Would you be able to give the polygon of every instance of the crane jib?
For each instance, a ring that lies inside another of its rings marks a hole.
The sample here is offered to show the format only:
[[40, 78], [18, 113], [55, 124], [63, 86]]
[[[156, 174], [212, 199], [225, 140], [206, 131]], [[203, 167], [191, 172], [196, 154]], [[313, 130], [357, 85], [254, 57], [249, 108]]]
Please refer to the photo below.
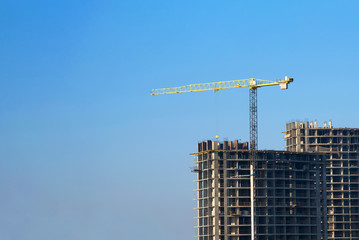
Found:
[[251, 89], [260, 88], [260, 87], [269, 86], [279, 85], [283, 89], [287, 89], [288, 84], [293, 81], [293, 78], [286, 77], [286, 79], [277, 81], [273, 81], [258, 79], [248, 79], [236, 80], [226, 81], [207, 83], [193, 84], [182, 86], [169, 88], [153, 89], [151, 95], [171, 94], [180, 93], [198, 92], [203, 91], [216, 91], [224, 89], [230, 89], [234, 88], [247, 87]]

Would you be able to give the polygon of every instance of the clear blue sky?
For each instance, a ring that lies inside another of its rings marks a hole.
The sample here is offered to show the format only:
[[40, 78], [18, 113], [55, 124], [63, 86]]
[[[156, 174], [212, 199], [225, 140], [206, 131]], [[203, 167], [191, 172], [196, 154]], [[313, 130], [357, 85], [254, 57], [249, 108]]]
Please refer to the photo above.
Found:
[[335, 127], [359, 127], [358, 97], [359, 21], [359, 1], [243, 1], [239, 0], [217, 1], [87, 1], [1, 0], [0, 5], [0, 201], [0, 240], [99, 240], [143, 240], [183, 240], [194, 239], [194, 175], [189, 170], [193, 160], [189, 153], [196, 151], [197, 142], [219, 135], [223, 138], [248, 140], [248, 89], [242, 89], [164, 96], [149, 96], [151, 89], [196, 83], [238, 79], [253, 77], [271, 80], [282, 78], [287, 75], [295, 79], [287, 91], [281, 91], [278, 86], [259, 89], [259, 148], [264, 149], [282, 149], [284, 145], [281, 132], [285, 129], [285, 123], [292, 120], [317, 120], [321, 123], [331, 118]]

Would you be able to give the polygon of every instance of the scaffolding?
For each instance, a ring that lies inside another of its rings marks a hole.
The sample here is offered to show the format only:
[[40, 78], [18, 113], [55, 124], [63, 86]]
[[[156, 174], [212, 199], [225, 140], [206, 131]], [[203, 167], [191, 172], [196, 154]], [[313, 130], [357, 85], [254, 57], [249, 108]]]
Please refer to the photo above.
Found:
[[328, 154], [327, 163], [327, 198], [328, 220], [328, 239], [335, 240], [333, 239], [359, 240], [359, 156], [358, 152], [359, 148], [359, 128], [334, 128], [331, 121], [324, 123], [324, 127], [318, 127], [317, 122], [305, 122], [295, 121], [287, 124], [285, 134], [286, 147], [288, 151], [303, 152], [320, 152]]
[[[235, 141], [207, 141], [198, 143], [198, 151], [194, 153], [196, 157], [195, 166], [192, 170], [198, 175], [197, 186], [198, 240], [251, 240], [253, 221], [255, 228], [255, 238], [259, 240], [314, 240], [325, 239], [326, 225], [326, 203], [324, 204], [326, 192], [323, 188], [323, 179], [325, 179], [325, 156], [315, 153], [293, 153], [282, 151], [256, 151], [256, 164], [254, 185], [255, 203], [251, 202], [251, 183], [250, 178], [251, 152], [248, 148], [248, 144]], [[251, 205], [254, 206], [254, 211], [251, 215]]]

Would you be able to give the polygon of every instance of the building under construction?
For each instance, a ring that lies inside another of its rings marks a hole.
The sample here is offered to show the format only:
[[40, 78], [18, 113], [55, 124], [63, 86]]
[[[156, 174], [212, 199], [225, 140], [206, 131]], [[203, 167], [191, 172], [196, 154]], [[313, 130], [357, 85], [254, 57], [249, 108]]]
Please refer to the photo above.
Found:
[[198, 143], [198, 152], [193, 154], [196, 158], [196, 165], [192, 170], [198, 174], [197, 184], [198, 234], [198, 240], [311, 240], [326, 239], [326, 214], [325, 157], [318, 153], [306, 153], [279, 151], [256, 151], [255, 168], [254, 193], [255, 197], [253, 213], [255, 232], [255, 236], [251, 236], [251, 203], [250, 164], [251, 154], [248, 148], [248, 144], [235, 141], [207, 141]]
[[287, 151], [298, 152], [324, 152], [328, 154], [327, 163], [327, 187], [328, 231], [328, 239], [359, 239], [359, 156], [358, 152], [359, 148], [359, 128], [334, 128], [331, 121], [323, 127], [318, 127], [316, 122], [296, 122], [287, 123], [285, 135]]

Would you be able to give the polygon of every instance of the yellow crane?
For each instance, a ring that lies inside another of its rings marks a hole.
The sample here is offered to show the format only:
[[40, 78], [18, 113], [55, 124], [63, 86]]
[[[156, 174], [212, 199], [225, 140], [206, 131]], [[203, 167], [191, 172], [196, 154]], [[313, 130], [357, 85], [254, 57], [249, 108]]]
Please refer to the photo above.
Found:
[[261, 87], [269, 86], [278, 85], [283, 89], [287, 89], [289, 83], [293, 82], [293, 78], [286, 77], [282, 80], [272, 81], [252, 78], [248, 79], [236, 80], [225, 81], [208, 83], [192, 84], [178, 87], [168, 88], [153, 89], [150, 95], [159, 95], [180, 93], [184, 93], [206, 91], [216, 91], [224, 89], [230, 89], [235, 88], [248, 87], [250, 91], [249, 97], [250, 109], [250, 150], [257, 150], [258, 144], [258, 138], [257, 105], [257, 89]]
[[250, 181], [251, 215], [251, 240], [256, 240], [255, 227], [255, 220], [254, 209], [255, 207], [254, 180], [256, 165], [256, 151], [258, 147], [258, 128], [257, 105], [257, 89], [261, 87], [279, 85], [281, 89], [287, 89], [289, 83], [293, 82], [293, 78], [286, 77], [282, 80], [272, 81], [252, 78], [248, 79], [236, 80], [225, 81], [208, 83], [192, 84], [178, 87], [169, 88], [153, 89], [150, 95], [159, 95], [180, 93], [184, 93], [206, 91], [216, 91], [224, 89], [228, 89], [245, 87], [249, 87], [249, 96], [250, 136]]

